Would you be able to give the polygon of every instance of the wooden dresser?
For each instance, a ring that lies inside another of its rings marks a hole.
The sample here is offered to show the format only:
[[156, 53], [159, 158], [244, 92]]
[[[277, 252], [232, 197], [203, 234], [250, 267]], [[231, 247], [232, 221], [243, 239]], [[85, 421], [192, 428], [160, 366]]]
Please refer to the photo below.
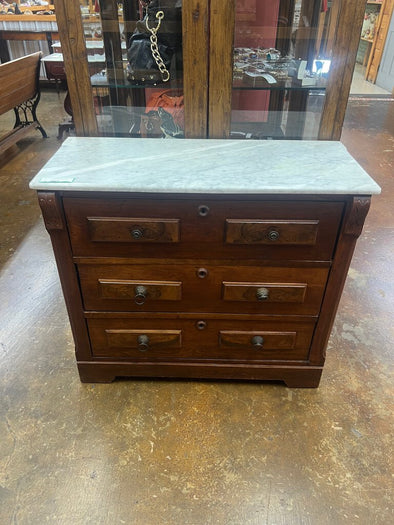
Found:
[[169, 377], [262, 380], [282, 380], [290, 387], [318, 387], [325, 359], [325, 350], [357, 238], [360, 234], [370, 203], [370, 195], [381, 190], [351, 157], [340, 143], [330, 142], [189, 140], [157, 141], [147, 139], [69, 138], [32, 182], [30, 187], [37, 189], [45, 223], [52, 242], [75, 341], [77, 362], [81, 380], [85, 382], [108, 382], [119, 376]]

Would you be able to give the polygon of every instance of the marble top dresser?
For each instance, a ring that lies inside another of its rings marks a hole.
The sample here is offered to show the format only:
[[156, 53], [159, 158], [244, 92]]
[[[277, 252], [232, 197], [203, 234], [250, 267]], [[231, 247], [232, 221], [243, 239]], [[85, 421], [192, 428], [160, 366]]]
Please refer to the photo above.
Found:
[[69, 138], [31, 182], [30, 187], [37, 191], [46, 227], [51, 237], [75, 341], [77, 362], [81, 380], [88, 382], [108, 382], [120, 376], [171, 377], [214, 379], [280, 380], [292, 387], [316, 387], [319, 383], [325, 359], [325, 350], [357, 238], [361, 233], [372, 195], [380, 192], [380, 188], [338, 142], [305, 141], [162, 140], [115, 138]]

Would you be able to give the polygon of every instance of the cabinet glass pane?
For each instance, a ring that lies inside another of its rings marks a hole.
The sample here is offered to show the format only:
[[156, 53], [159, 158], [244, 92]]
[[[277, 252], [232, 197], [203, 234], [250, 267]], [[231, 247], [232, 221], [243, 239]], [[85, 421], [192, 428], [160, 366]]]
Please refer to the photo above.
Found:
[[81, 9], [91, 82], [99, 133], [106, 136], [157, 137], [169, 136], [182, 137], [184, 128], [183, 94], [182, 33], [182, 0], [81, 0]]
[[231, 138], [313, 139], [318, 137], [320, 119], [324, 103], [326, 86], [331, 67], [332, 49], [337, 23], [340, 0], [236, 0], [236, 12], [234, 52], [231, 126]]

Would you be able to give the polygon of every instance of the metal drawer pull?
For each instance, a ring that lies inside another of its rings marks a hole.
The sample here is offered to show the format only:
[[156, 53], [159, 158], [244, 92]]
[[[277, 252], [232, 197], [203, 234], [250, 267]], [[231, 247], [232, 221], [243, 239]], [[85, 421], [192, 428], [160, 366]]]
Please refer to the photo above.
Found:
[[269, 291], [267, 288], [263, 287], [259, 288], [258, 288], [256, 292], [256, 297], [258, 301], [264, 301], [268, 299], [269, 297]]
[[143, 230], [139, 228], [134, 228], [131, 232], [132, 237], [137, 240], [142, 238], [143, 236]]
[[274, 230], [272, 230], [268, 233], [268, 237], [270, 241], [275, 241], [279, 240], [280, 235], [278, 231]]
[[264, 338], [261, 336], [254, 336], [251, 341], [255, 349], [262, 349], [264, 342]]
[[149, 337], [146, 335], [139, 335], [137, 341], [138, 343], [139, 351], [144, 352], [148, 350], [149, 348]]
[[147, 297], [147, 295], [148, 291], [146, 287], [141, 285], [139, 285], [135, 287], [135, 303], [138, 305], [142, 305], [144, 304]]

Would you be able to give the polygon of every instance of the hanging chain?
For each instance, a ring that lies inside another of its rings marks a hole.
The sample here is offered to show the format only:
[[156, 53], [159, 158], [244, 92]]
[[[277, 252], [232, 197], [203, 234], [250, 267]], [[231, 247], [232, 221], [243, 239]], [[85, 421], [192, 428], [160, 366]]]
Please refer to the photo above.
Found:
[[167, 82], [170, 78], [170, 74], [165, 65], [159, 51], [158, 46], [157, 33], [160, 27], [162, 19], [164, 18], [164, 11], [157, 11], [156, 16], [158, 22], [156, 27], [149, 27], [148, 18], [147, 16], [146, 21], [146, 26], [148, 30], [151, 34], [150, 38], [152, 55], [155, 61], [162, 76], [162, 81]]

